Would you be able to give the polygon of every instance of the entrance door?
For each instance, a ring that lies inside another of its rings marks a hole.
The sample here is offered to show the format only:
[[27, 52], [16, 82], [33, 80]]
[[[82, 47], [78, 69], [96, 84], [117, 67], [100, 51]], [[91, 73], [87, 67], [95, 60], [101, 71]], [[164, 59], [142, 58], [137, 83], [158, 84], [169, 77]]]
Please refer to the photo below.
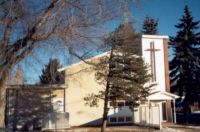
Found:
[[166, 102], [162, 102], [162, 121], [166, 121], [167, 120], [166, 109]]

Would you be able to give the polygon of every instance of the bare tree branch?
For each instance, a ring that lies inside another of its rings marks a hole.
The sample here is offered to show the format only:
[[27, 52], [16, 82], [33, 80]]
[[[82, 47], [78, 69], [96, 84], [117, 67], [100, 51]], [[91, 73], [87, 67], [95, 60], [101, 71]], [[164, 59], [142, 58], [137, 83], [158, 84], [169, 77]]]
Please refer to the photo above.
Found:
[[[28, 0], [1, 0], [0, 3], [0, 93], [5, 93], [3, 86], [12, 68], [22, 60], [28, 57], [34, 50], [39, 45], [43, 42], [58, 43], [53, 40], [55, 39], [59, 40], [67, 50], [72, 55], [89, 64], [94, 65], [90, 62], [87, 62], [85, 59], [89, 52], [88, 51], [99, 47], [99, 44], [97, 42], [97, 38], [100, 42], [101, 37], [106, 36], [107, 32], [109, 32], [107, 28], [104, 24], [109, 21], [115, 19], [121, 19], [124, 13], [121, 4], [124, 3], [120, 0], [62, 0], [46, 0], [42, 1]], [[0, 98], [3, 99], [3, 94], [1, 94]], [[130, 2], [135, 0], [124, 0]], [[1, 125], [1, 119], [0, 122]]]

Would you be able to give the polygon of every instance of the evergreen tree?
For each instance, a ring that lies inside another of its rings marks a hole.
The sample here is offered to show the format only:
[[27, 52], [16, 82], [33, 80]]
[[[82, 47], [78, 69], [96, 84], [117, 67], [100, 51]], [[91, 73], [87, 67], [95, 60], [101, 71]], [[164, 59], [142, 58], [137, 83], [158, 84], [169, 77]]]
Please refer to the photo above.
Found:
[[40, 83], [43, 84], [60, 84], [64, 83], [65, 76], [64, 72], [58, 72], [58, 70], [61, 66], [62, 67], [59, 63], [60, 62], [56, 59], [50, 59], [49, 62], [42, 71], [42, 75], [40, 75]]
[[96, 105], [98, 100], [97, 98], [104, 98], [104, 110], [102, 126], [102, 132], [105, 131], [107, 121], [108, 107], [108, 102], [115, 104], [117, 100], [124, 100], [129, 103], [130, 110], [133, 110], [133, 108], [138, 106], [141, 102], [145, 101], [149, 93], [149, 87], [144, 87], [144, 84], [149, 81], [151, 77], [148, 73], [148, 68], [145, 64], [141, 56], [141, 36], [135, 33], [131, 25], [127, 23], [120, 26], [115, 32], [111, 34], [107, 41], [111, 48], [109, 55], [102, 57], [99, 62], [95, 68], [96, 72], [96, 78], [99, 83], [105, 85], [105, 91], [100, 91], [98, 95], [92, 94], [84, 99], [87, 101], [91, 101], [90, 106]]
[[172, 92], [177, 92], [180, 96], [184, 96], [184, 102], [183, 100], [184, 108], [185, 121], [187, 122], [187, 114], [189, 113], [190, 109], [190, 105], [192, 105], [199, 98], [199, 90], [200, 92], [199, 83], [199, 75], [200, 69], [199, 64], [199, 50], [200, 42], [199, 40], [200, 36], [200, 32], [197, 33], [197, 29], [199, 29], [199, 25], [198, 27], [199, 22], [195, 22], [193, 19], [192, 15], [187, 6], [185, 6], [184, 10], [184, 14], [180, 20], [180, 23], [175, 26], [178, 30], [177, 34], [175, 37], [171, 37], [170, 40], [170, 46], [173, 50], [174, 54], [174, 58], [171, 60], [170, 64], [170, 68], [171, 88]]
[[150, 35], [154, 35], [158, 34], [158, 29], [157, 28], [158, 24], [158, 20], [156, 20], [152, 18], [147, 16], [144, 21], [143, 26], [142, 33], [145, 34]]

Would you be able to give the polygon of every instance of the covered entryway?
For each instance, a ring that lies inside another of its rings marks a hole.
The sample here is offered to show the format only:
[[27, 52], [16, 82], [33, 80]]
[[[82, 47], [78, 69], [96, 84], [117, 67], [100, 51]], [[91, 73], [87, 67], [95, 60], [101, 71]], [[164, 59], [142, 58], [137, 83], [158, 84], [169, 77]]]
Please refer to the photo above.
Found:
[[[180, 97], [178, 96], [177, 95], [166, 92], [164, 92], [158, 91], [153, 93], [147, 98], [150, 105], [150, 103], [155, 103], [159, 105], [160, 107], [160, 121], [162, 122], [166, 122], [167, 120], [167, 118], [169, 118], [173, 119], [173, 122], [176, 123], [176, 117], [175, 102], [176, 99]], [[170, 107], [170, 108], [166, 106], [167, 101], [174, 102], [172, 103], [173, 107]], [[171, 113], [170, 115], [168, 111], [172, 112]]]

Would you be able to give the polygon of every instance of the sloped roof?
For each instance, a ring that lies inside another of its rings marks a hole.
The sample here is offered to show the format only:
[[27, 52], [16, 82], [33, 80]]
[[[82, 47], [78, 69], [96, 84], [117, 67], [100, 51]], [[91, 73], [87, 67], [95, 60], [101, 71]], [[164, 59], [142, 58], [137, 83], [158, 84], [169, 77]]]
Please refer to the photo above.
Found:
[[156, 91], [158, 92], [151, 93], [147, 98], [147, 100], [153, 101], [166, 100], [171, 100], [179, 98], [180, 97], [176, 95], [171, 93], [160, 91]]
[[[111, 51], [106, 51], [108, 52], [105, 52], [101, 54], [95, 56], [85, 60], [85, 62], [83, 61], [81, 61], [77, 63], [71, 64], [73, 65], [68, 65], [57, 70], [60, 72], [72, 67], [85, 63], [86, 62], [89, 62], [93, 60], [101, 57], [104, 56], [110, 52]], [[152, 38], [157, 39], [166, 39], [164, 38], [168, 39], [169, 37], [165, 35], [142, 35], [142, 38], [150, 38], [154, 39]]]
[[86, 62], [91, 62], [91, 61], [104, 56], [108, 54], [109, 54], [110, 51], [106, 52], [105, 52], [101, 54], [95, 56], [85, 60], [85, 62], [83, 61], [81, 61], [77, 63], [63, 67], [58, 69], [59, 73], [60, 72], [72, 67], [77, 66]]

